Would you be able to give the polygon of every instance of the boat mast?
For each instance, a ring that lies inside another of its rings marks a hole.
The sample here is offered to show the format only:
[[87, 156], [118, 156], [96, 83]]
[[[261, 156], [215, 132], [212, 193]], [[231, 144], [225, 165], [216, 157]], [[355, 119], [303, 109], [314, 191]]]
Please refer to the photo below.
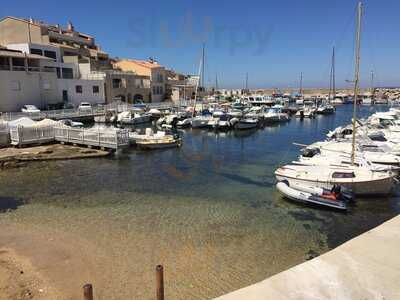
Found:
[[245, 90], [247, 94], [248, 92], [248, 71], [246, 74], [245, 86]]
[[303, 95], [303, 74], [301, 71], [300, 78], [300, 93], [302, 97]]
[[356, 44], [355, 51], [356, 49], [355, 58], [355, 69], [354, 90], [353, 113], [352, 125], [353, 125], [352, 141], [352, 145], [351, 162], [354, 166], [355, 156], [355, 149], [356, 127], [356, 117], [357, 103], [359, 84], [359, 72], [360, 64], [361, 32], [361, 28], [362, 8], [362, 4], [360, 1], [358, 4], [357, 23], [356, 40]]
[[371, 70], [371, 97], [372, 101], [374, 98], [374, 90], [375, 92], [374, 85], [374, 72], [375, 71]]
[[200, 61], [198, 73], [198, 80], [196, 81], [196, 85], [194, 99], [194, 104], [192, 114], [192, 118], [193, 118], [195, 113], [196, 107], [196, 103], [198, 91], [201, 79], [203, 67], [204, 61], [204, 52], [205, 44], [203, 44], [202, 57]]
[[[205, 80], [205, 76], [204, 78], [205, 72], [205, 43], [203, 43], [202, 58], [202, 72], [201, 70], [202, 85], [203, 95], [206, 95]], [[203, 106], [204, 102], [204, 97], [203, 97], [201, 106], [202, 112], [204, 108]]]
[[333, 47], [332, 58], [332, 85], [333, 99], [337, 98], [336, 97], [336, 85], [335, 80], [336, 82], [335, 75], [335, 47]]

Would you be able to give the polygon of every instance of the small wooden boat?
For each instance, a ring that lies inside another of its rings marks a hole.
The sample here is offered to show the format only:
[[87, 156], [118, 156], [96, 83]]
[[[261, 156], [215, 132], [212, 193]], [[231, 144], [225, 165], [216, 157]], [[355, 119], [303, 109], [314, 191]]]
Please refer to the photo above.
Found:
[[156, 138], [148, 139], [138, 140], [137, 139], [136, 144], [139, 148], [147, 150], [162, 149], [168, 148], [179, 147], [181, 146], [182, 142], [180, 138], [174, 138], [166, 137], [164, 138], [160, 138], [154, 139]]
[[321, 206], [328, 207], [341, 210], [347, 210], [348, 206], [348, 203], [354, 201], [351, 195], [344, 193], [340, 192], [340, 187], [335, 187], [331, 190], [326, 189], [322, 188], [312, 187], [297, 185], [290, 186], [288, 181], [282, 181], [277, 183], [277, 187], [278, 191], [285, 197], [292, 200], [305, 203], [309, 203]]

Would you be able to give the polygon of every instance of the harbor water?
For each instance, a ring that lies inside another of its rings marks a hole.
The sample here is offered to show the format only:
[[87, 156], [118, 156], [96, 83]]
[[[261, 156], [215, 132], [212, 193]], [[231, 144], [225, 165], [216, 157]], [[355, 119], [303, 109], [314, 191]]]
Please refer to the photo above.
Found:
[[[215, 133], [207, 130], [185, 130], [181, 132], [183, 139], [183, 147], [149, 152], [128, 149], [109, 157], [90, 159], [31, 163], [28, 167], [0, 172], [0, 226], [14, 226], [23, 231], [37, 231], [44, 235], [61, 237], [70, 248], [76, 250], [74, 255], [88, 257], [93, 281], [98, 299], [153, 299], [155, 294], [154, 269], [157, 264], [163, 264], [165, 269], [165, 293], [167, 299], [209, 299], [259, 281], [327, 251], [391, 218], [400, 212], [399, 198], [396, 194], [386, 198], [361, 199], [347, 214], [293, 203], [282, 198], [276, 190], [274, 172], [277, 167], [296, 159], [300, 149], [292, 143], [308, 144], [324, 139], [327, 132], [338, 126], [351, 123], [352, 105], [338, 106], [336, 114], [301, 120], [293, 118], [289, 123], [267, 127], [253, 131]], [[387, 106], [360, 106], [359, 117], [367, 116], [378, 110], [385, 111]]]

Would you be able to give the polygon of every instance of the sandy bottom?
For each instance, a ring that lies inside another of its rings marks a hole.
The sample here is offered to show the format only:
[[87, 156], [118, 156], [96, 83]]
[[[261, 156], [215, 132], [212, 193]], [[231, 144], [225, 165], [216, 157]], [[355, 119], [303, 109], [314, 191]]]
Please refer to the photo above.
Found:
[[34, 268], [29, 260], [16, 254], [14, 250], [5, 248], [1, 248], [0, 253], [0, 300], [19, 299], [41, 299], [45, 300], [50, 299], [60, 299], [62, 298], [59, 293], [43, 276], [43, 275]]
[[14, 226], [2, 225], [2, 230], [0, 242], [0, 299], [80, 299], [82, 296], [82, 289], [83, 283], [87, 282], [88, 278], [93, 278], [97, 276], [91, 273], [91, 264], [86, 258], [86, 253], [79, 253], [79, 249], [75, 248], [77, 246], [74, 242], [75, 238], [69, 240], [68, 244], [64, 242], [68, 238], [64, 233], [63, 238], [57, 238], [57, 234], [47, 234], [40, 231], [37, 227], [34, 231], [26, 228], [21, 229], [19, 226]]

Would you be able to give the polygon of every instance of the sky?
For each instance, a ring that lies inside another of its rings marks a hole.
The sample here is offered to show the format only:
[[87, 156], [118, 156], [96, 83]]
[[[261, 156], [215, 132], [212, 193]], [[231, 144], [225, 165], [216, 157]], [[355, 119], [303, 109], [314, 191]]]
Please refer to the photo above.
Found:
[[[64, 26], [70, 19], [77, 30], [94, 36], [98, 44], [113, 57], [143, 59], [153, 57], [166, 67], [185, 73], [198, 74], [202, 43], [206, 44], [205, 83], [213, 87], [217, 75], [220, 88], [244, 88], [247, 72], [250, 88], [298, 88], [300, 75], [302, 71], [304, 87], [328, 87], [332, 48], [336, 47], [336, 82], [339, 87], [349, 87], [346, 81], [354, 78], [354, 37], [357, 0], [256, 0], [238, 1], [217, 0], [190, 1], [186, 0], [120, 1], [25, 1], [7, 1], [1, 5], [0, 16], [29, 17]], [[374, 70], [376, 86], [400, 86], [400, 17], [400, 0], [365, 0], [363, 4], [361, 63], [361, 86], [369, 87], [371, 74]]]

